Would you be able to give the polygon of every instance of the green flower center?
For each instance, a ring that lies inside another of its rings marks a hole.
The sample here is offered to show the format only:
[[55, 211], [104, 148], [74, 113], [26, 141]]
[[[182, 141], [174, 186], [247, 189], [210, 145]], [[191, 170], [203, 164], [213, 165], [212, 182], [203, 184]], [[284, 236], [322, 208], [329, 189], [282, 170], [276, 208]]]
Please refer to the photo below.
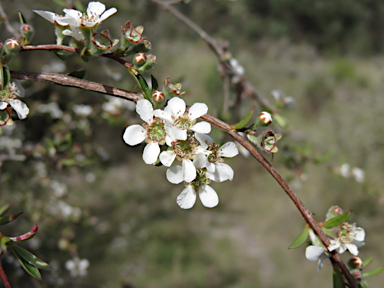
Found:
[[184, 115], [182, 116], [181, 116], [177, 119], [174, 122], [174, 126], [182, 130], [188, 130], [193, 124], [191, 120], [189, 119], [188, 115]]
[[195, 139], [193, 135], [188, 135], [188, 136], [187, 140], [179, 140], [172, 142], [172, 147], [175, 153], [178, 160], [181, 161], [184, 159], [193, 159], [195, 155], [195, 152], [196, 148], [199, 144]]
[[156, 117], [152, 123], [150, 124], [146, 124], [148, 123], [143, 124], [144, 128], [146, 128], [147, 132], [147, 137], [146, 141], [147, 143], [154, 142], [160, 143], [162, 146], [165, 142], [166, 132], [164, 127], [164, 123], [162, 119]]
[[193, 180], [191, 184], [192, 184], [196, 192], [198, 191], [199, 187], [209, 184], [211, 181], [206, 175], [205, 169], [197, 169], [196, 171], [197, 175], [195, 179], [196, 180]]

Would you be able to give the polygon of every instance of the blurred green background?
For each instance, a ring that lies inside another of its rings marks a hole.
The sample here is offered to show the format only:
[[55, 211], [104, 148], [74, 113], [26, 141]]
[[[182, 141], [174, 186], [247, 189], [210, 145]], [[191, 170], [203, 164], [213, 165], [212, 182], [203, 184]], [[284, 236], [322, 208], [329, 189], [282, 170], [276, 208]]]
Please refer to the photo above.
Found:
[[[38, 236], [22, 245], [53, 266], [53, 271], [43, 271], [43, 284], [25, 275], [10, 254], [2, 261], [14, 287], [218, 287], [245, 288], [332, 287], [331, 266], [327, 261], [322, 271], [316, 272], [317, 264], [306, 260], [303, 247], [288, 251], [289, 246], [301, 232], [305, 224], [297, 210], [282, 190], [256, 160], [241, 155], [227, 161], [235, 171], [234, 181], [211, 185], [219, 193], [220, 205], [213, 209], [204, 208], [198, 200], [192, 210], [184, 211], [177, 206], [176, 198], [184, 186], [167, 183], [164, 167], [147, 166], [141, 159], [143, 145], [129, 147], [121, 139], [126, 126], [142, 121], [128, 108], [118, 117], [108, 116], [101, 107], [108, 100], [103, 95], [74, 89], [38, 83], [25, 82], [26, 96], [24, 100], [32, 110], [25, 121], [16, 121], [13, 130], [0, 135], [2, 153], [8, 153], [4, 138], [20, 139], [24, 145], [15, 151], [27, 155], [26, 161], [4, 161], [0, 169], [0, 204], [13, 202], [12, 212], [25, 212], [17, 221], [1, 228], [4, 235], [19, 235], [29, 230], [36, 222], [39, 226]], [[272, 163], [290, 182], [291, 186], [320, 222], [330, 206], [337, 205], [346, 211], [354, 209], [350, 220], [366, 230], [366, 245], [359, 250], [362, 258], [375, 257], [372, 269], [384, 264], [383, 163], [384, 56], [384, 4], [380, 1], [239, 0], [235, 1], [193, 0], [177, 7], [213, 37], [229, 41], [231, 53], [245, 69], [245, 74], [251, 83], [273, 103], [271, 91], [278, 89], [295, 99], [295, 109], [284, 109], [279, 113], [289, 121], [288, 128], [272, 127], [284, 134]], [[108, 7], [117, 7], [118, 13], [102, 23], [102, 29], [109, 29], [113, 37], [119, 38], [120, 28], [127, 20], [145, 27], [144, 35], [152, 44], [151, 53], [157, 56], [158, 64], [151, 72], [160, 81], [169, 76], [172, 82], [182, 82], [187, 105], [201, 100], [209, 105], [209, 114], [220, 115], [223, 103], [223, 83], [218, 72], [218, 62], [210, 49], [196, 34], [171, 15], [149, 1], [141, 0], [131, 1], [109, 0], [104, 2]], [[106, 59], [91, 59], [86, 64], [77, 56], [68, 57], [64, 63], [49, 51], [24, 52], [10, 64], [10, 69], [67, 73], [83, 67], [87, 72], [85, 79], [137, 92], [132, 80], [122, 67]], [[33, 45], [55, 43], [54, 32], [50, 24], [30, 10], [47, 10], [62, 14], [58, 1], [1, 0], [2, 5], [12, 23], [17, 27], [17, 11], [21, 11], [36, 31]], [[71, 277], [64, 263], [76, 256], [90, 261], [86, 277]], [[365, 182], [359, 183], [351, 177], [345, 178], [336, 173], [341, 165], [346, 163], [365, 170]], [[57, 118], [41, 112], [39, 105], [57, 102], [63, 115]], [[86, 119], [73, 112], [73, 104], [85, 104], [93, 107], [93, 113]], [[244, 116], [255, 101], [245, 98], [238, 109]], [[367, 278], [370, 287], [381, 287], [384, 275]], [[217, 140], [230, 141], [217, 131], [212, 131]], [[2, 24], [2, 39], [10, 37]]]

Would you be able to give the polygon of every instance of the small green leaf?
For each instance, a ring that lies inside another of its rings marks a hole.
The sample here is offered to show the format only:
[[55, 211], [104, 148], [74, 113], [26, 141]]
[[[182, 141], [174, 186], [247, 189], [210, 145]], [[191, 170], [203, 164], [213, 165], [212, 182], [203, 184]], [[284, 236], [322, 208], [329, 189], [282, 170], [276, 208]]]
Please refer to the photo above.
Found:
[[27, 24], [26, 20], [25, 19], [25, 18], [21, 12], [18, 13], [20, 24], [20, 25]]
[[19, 216], [24, 213], [22, 212], [19, 213], [14, 215], [0, 217], [0, 225], [4, 225], [8, 223], [13, 221], [14, 220]]
[[309, 229], [306, 224], [306, 226], [303, 231], [300, 235], [289, 247], [289, 249], [295, 249], [299, 247], [304, 243], [305, 243], [308, 237], [309, 233]]
[[283, 117], [278, 114], [274, 114], [273, 117], [275, 122], [283, 128], [287, 126], [288, 124], [288, 120], [287, 120]]
[[239, 122], [235, 124], [231, 125], [230, 125], [232, 129], [241, 129], [245, 127], [248, 124], [252, 117], [255, 109], [255, 105], [253, 105], [250, 111], [246, 116], [246, 117]]
[[12, 249], [13, 252], [26, 261], [33, 266], [37, 268], [47, 270], [51, 269], [49, 265], [45, 262], [41, 260], [33, 254], [27, 250], [13, 243], [9, 243], [8, 246], [8, 247]]
[[368, 259], [363, 260], [363, 264], [362, 268], [364, 268], [368, 266], [373, 260], [373, 257], [369, 257], [371, 258], [366, 258]]
[[377, 268], [368, 272], [362, 273], [362, 278], [364, 278], [376, 275], [382, 273], [384, 271], [384, 267], [381, 267]]
[[365, 281], [363, 279], [360, 283], [360, 287], [363, 288], [369, 288], [369, 287]]
[[324, 227], [328, 229], [334, 228], [340, 226], [343, 222], [347, 221], [351, 213], [350, 211], [347, 212], [339, 216], [333, 218], [329, 220], [324, 223]]
[[141, 74], [137, 74], [136, 76], [141, 87], [140, 87], [143, 93], [143, 96], [152, 103], [151, 98], [151, 93], [149, 89], [148, 85], [144, 78]]
[[83, 79], [85, 76], [85, 69], [78, 69], [80, 70], [73, 71], [69, 73], [65, 74], [68, 76], [74, 77], [79, 79]]
[[158, 84], [158, 83], [156, 79], [152, 74], [151, 76], [152, 90], [152, 94], [157, 90], [158, 90], [159, 85]]
[[15, 253], [18, 260], [22, 266], [25, 271], [33, 277], [41, 281], [42, 280], [41, 275], [38, 269], [30, 264], [28, 262], [21, 258]]
[[8, 210], [11, 206], [12, 204], [13, 203], [9, 203], [0, 207], [0, 216], [4, 215]]

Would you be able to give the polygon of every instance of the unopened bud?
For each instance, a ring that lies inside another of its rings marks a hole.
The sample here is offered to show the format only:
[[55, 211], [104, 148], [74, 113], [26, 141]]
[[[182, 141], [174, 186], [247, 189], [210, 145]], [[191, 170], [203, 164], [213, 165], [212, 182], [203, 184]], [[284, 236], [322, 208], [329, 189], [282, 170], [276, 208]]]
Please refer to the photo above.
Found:
[[164, 100], [164, 93], [158, 90], [156, 90], [152, 95], [153, 99], [157, 102], [162, 102], [160, 101]]
[[327, 212], [326, 217], [326, 221], [330, 220], [330, 219], [334, 218], [343, 214], [343, 210], [338, 206], [332, 206]]
[[147, 58], [145, 53], [139, 53], [135, 54], [135, 55], [133, 59], [133, 62], [136, 67], [140, 67], [144, 65], [147, 59]]
[[22, 35], [22, 42], [21, 44], [22, 46], [27, 45], [31, 42], [32, 38], [33, 38], [34, 30], [32, 26], [28, 24], [24, 24], [20, 27], [20, 31]]
[[362, 274], [360, 270], [355, 270], [351, 271], [352, 276], [357, 280], [360, 281], [362, 277]]
[[6, 39], [5, 46], [6, 50], [10, 50], [11, 51], [19, 48], [20, 44], [19, 43], [16, 39], [12, 38], [7, 40]]
[[183, 86], [179, 83], [174, 83], [176, 84], [170, 83], [169, 77], [167, 77], [164, 81], [164, 87], [167, 89], [164, 89], [165, 96], [168, 98], [174, 97], [175, 96], [179, 96], [185, 93], [186, 92], [181, 92], [181, 87]]
[[348, 262], [348, 267], [349, 265], [352, 269], [361, 268], [362, 268], [363, 264], [363, 262], [360, 257], [354, 256], [356, 257], [351, 258]]
[[259, 119], [261, 123], [262, 124], [266, 126], [272, 123], [273, 119], [272, 121], [272, 115], [269, 113], [264, 111], [259, 114]]
[[147, 59], [144, 65], [143, 65], [139, 68], [136, 70], [140, 73], [147, 70], [151, 69], [156, 63], [156, 56], [152, 55], [147, 55]]

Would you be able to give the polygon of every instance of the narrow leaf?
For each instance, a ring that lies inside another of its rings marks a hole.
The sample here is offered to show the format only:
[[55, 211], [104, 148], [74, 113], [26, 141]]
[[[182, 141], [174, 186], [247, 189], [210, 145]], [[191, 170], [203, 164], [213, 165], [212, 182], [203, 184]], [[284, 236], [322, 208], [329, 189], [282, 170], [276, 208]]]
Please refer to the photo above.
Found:
[[381, 267], [377, 268], [368, 272], [362, 273], [362, 278], [364, 278], [375, 275], [382, 273], [384, 271], [384, 267]]
[[0, 216], [4, 215], [10, 207], [11, 207], [12, 203], [9, 203], [0, 207]]
[[158, 84], [158, 83], [156, 79], [153, 75], [151, 75], [152, 91], [152, 95], [154, 91], [158, 90], [159, 85]]
[[231, 125], [230, 125], [232, 129], [241, 129], [245, 127], [248, 124], [252, 117], [255, 109], [255, 105], [253, 105], [250, 111], [246, 116], [246, 117], [239, 122], [235, 124]]
[[8, 86], [11, 80], [10, 72], [8, 68], [7, 67], [3, 67], [3, 86], [4, 84], [3, 88], [4, 87]]
[[329, 220], [324, 223], [324, 227], [328, 229], [334, 228], [340, 226], [343, 222], [347, 221], [349, 217], [351, 212], [349, 211], [339, 216], [333, 218]]
[[10, 248], [14, 251], [13, 252], [26, 261], [33, 266], [37, 268], [47, 270], [51, 269], [49, 265], [45, 262], [41, 260], [33, 254], [27, 250], [13, 243], [9, 243], [8, 246]]
[[373, 261], [373, 257], [369, 257], [371, 258], [368, 258], [364, 260], [363, 259], [363, 264], [362, 268], [365, 268], [367, 266]]
[[24, 213], [22, 212], [19, 213], [14, 215], [0, 217], [0, 225], [3, 225], [13, 221], [14, 220], [19, 216]]
[[365, 281], [363, 279], [360, 283], [360, 287], [363, 288], [369, 288], [369, 287]]
[[32, 229], [31, 231], [19, 236], [15, 237], [9, 237], [11, 240], [16, 242], [19, 241], [23, 241], [31, 239], [36, 235], [38, 228], [37, 223]]
[[142, 75], [138, 74], [136, 76], [141, 87], [142, 93], [143, 91], [143, 96], [152, 103], [151, 98], [151, 94], [147, 83]]
[[303, 231], [300, 235], [289, 247], [289, 249], [295, 249], [299, 247], [304, 243], [305, 243], [307, 239], [309, 234], [309, 230], [307, 226], [306, 226]]
[[15, 253], [16, 256], [18, 260], [22, 266], [25, 271], [33, 277], [41, 281], [42, 280], [41, 275], [38, 269], [30, 264], [26, 261], [24, 259], [20, 258], [20, 256]]
[[85, 69], [78, 69], [80, 70], [73, 71], [69, 73], [65, 74], [68, 76], [74, 77], [79, 79], [83, 79], [85, 76]]

